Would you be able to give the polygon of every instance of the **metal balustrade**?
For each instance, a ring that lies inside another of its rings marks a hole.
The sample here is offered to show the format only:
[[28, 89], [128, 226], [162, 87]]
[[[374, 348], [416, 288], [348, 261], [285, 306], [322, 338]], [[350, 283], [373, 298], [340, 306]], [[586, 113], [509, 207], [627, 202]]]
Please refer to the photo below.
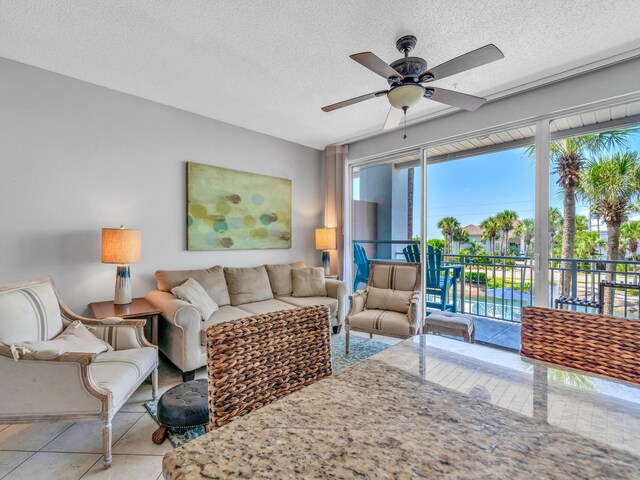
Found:
[[[443, 263], [463, 265], [464, 274], [459, 277], [456, 287], [458, 291], [458, 311], [495, 319], [519, 323], [522, 306], [532, 305], [534, 296], [534, 277], [533, 258], [495, 255], [443, 254]], [[551, 258], [549, 262], [549, 277], [548, 306], [553, 307], [558, 300], [566, 308], [596, 314], [602, 301], [599, 286], [601, 281], [617, 282], [618, 286], [611, 287], [613, 302], [613, 315], [633, 319], [640, 319], [640, 290], [632, 287], [640, 282], [640, 262], [622, 260], [576, 259]], [[378, 246], [386, 244], [389, 258], [379, 257], [370, 260], [404, 261], [400, 247], [419, 242], [410, 240], [379, 241], [375, 240], [356, 240], [352, 243], [367, 244], [379, 251]]]

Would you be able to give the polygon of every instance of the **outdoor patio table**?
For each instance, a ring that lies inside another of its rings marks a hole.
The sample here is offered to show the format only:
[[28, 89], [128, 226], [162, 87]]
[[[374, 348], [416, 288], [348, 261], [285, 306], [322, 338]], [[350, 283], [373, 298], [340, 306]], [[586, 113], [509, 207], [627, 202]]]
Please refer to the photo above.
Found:
[[516, 354], [430, 335], [422, 335], [411, 338], [372, 357], [234, 421], [166, 454], [162, 465], [165, 479], [230, 478], [416, 478], [544, 478], [567, 479], [594, 478], [640, 478], [640, 386], [536, 361], [526, 361]]

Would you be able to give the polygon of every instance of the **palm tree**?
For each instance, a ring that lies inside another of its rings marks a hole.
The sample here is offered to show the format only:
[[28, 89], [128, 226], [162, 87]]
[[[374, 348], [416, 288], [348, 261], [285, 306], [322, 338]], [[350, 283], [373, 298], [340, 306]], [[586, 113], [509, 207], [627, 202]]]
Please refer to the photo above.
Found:
[[[562, 238], [562, 250], [561, 255], [566, 261], [562, 262], [562, 268], [572, 269], [571, 260], [574, 256], [575, 234], [575, 194], [580, 182], [580, 173], [587, 158], [609, 150], [627, 148], [629, 136], [638, 130], [634, 128], [622, 128], [554, 141], [550, 143], [550, 157], [555, 166], [553, 172], [559, 176], [557, 183], [563, 189], [563, 200], [564, 214]], [[570, 295], [571, 289], [571, 275], [564, 275], [561, 287], [561, 295]], [[535, 147], [532, 145], [526, 148], [526, 153], [531, 157], [535, 157]]]
[[469, 241], [469, 235], [467, 231], [460, 228], [459, 228], [454, 232], [453, 239], [456, 243], [457, 241], [457, 250], [459, 251], [463, 243], [468, 243]]
[[452, 249], [453, 240], [453, 236], [456, 230], [460, 229], [460, 222], [454, 217], [449, 216], [441, 219], [437, 224], [437, 228], [440, 229], [445, 240], [445, 253], [451, 253]]
[[[633, 202], [638, 199], [640, 192], [640, 164], [637, 152], [628, 151], [623, 153], [615, 153], [609, 156], [602, 156], [590, 161], [587, 167], [580, 175], [579, 195], [592, 203], [594, 211], [602, 217], [607, 227], [607, 259], [611, 261], [606, 264], [607, 277], [611, 281], [615, 279], [616, 265], [615, 260], [619, 260], [620, 236], [621, 225], [630, 212]], [[613, 314], [613, 302], [612, 289], [605, 289], [604, 308], [605, 313]]]
[[598, 232], [590, 232], [584, 231], [578, 233], [576, 244], [576, 255], [580, 257], [587, 257], [592, 260], [594, 259], [596, 255], [602, 248], [606, 246], [606, 242], [603, 240]]
[[495, 242], [499, 235], [500, 231], [500, 225], [494, 216], [488, 218], [481, 222], [480, 227], [483, 228], [482, 239], [489, 242], [489, 253], [494, 256], [495, 252]]
[[531, 242], [534, 236], [534, 220], [528, 218], [523, 220], [514, 228], [514, 233], [524, 241], [525, 256], [529, 253]]
[[626, 239], [626, 246], [630, 253], [632, 261], [637, 261], [638, 242], [640, 238], [640, 221], [629, 221], [622, 224], [620, 230], [620, 235]]
[[495, 215], [501, 230], [504, 234], [504, 253], [505, 257], [508, 253], [509, 242], [509, 233], [514, 227], [515, 222], [518, 218], [517, 212], [510, 210], [505, 210]]
[[555, 235], [562, 230], [563, 220], [562, 216], [557, 208], [551, 207], [549, 209], [549, 247], [550, 251], [549, 256], [554, 257]]
[[469, 253], [472, 255], [477, 255], [484, 250], [482, 244], [475, 240], [473, 240], [469, 242]]

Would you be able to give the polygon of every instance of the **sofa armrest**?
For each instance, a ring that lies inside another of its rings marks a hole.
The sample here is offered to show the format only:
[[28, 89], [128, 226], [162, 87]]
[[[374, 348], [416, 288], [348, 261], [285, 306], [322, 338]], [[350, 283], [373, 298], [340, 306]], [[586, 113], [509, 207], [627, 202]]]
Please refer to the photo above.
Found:
[[364, 311], [367, 297], [367, 293], [366, 289], [364, 290], [359, 290], [355, 292], [349, 297], [350, 303], [350, 308], [347, 317], [351, 316]]
[[178, 327], [189, 330], [193, 329], [199, 333], [200, 331], [201, 317], [199, 311], [191, 304], [179, 299], [169, 292], [165, 292], [158, 290], [152, 290], [144, 297], [151, 303], [161, 311], [163, 318]]
[[178, 299], [170, 293], [157, 290], [153, 290], [146, 295], [147, 300], [159, 309], [162, 313], [159, 323], [158, 342], [160, 350], [179, 368], [185, 373], [203, 366], [203, 347], [201, 343], [201, 331], [203, 324], [200, 313], [193, 305]]
[[342, 281], [334, 279], [326, 279], [325, 283], [327, 291], [327, 296], [338, 300], [338, 310], [337, 315], [338, 325], [340, 325], [344, 322], [348, 289], [347, 284]]

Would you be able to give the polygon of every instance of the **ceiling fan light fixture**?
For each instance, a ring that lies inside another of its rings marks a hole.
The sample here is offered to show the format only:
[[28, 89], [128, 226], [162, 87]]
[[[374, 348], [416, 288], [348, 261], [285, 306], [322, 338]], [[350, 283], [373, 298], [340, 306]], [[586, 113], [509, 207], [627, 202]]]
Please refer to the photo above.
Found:
[[390, 90], [387, 94], [388, 100], [393, 107], [401, 110], [405, 107], [410, 108], [416, 105], [423, 97], [425, 90], [421, 85], [401, 85]]

